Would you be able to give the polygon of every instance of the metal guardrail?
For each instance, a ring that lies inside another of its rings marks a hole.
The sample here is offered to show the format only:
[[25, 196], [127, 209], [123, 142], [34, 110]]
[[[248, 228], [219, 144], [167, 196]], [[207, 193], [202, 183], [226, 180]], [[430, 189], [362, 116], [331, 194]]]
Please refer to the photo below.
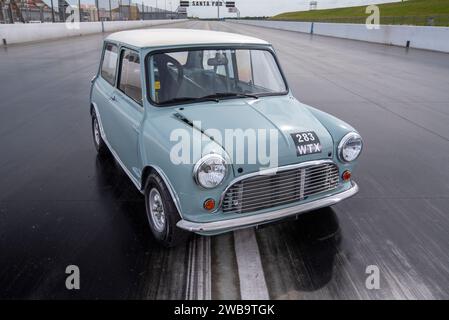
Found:
[[[420, 16], [388, 16], [384, 17], [380, 16], [380, 25], [405, 25], [428, 26], [449, 26], [449, 15]], [[337, 18], [315, 19], [314, 18], [308, 19], [268, 19], [274, 21], [291, 21], [310, 22], [333, 23], [344, 23], [365, 24], [367, 17], [359, 16], [361, 17], [341, 17]]]

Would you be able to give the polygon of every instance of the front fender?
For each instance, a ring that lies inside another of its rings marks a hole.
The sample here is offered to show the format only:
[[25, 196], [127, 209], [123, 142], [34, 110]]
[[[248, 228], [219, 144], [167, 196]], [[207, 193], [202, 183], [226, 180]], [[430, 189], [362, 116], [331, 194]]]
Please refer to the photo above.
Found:
[[338, 145], [343, 136], [350, 132], [358, 132], [354, 128], [345, 122], [334, 116], [325, 112], [310, 106], [305, 105], [312, 113], [327, 129], [331, 135], [334, 141], [334, 145]]
[[357, 162], [355, 161], [350, 163], [342, 162], [339, 158], [337, 149], [338, 145], [341, 140], [347, 133], [352, 132], [358, 132], [351, 126], [345, 122], [336, 117], [325, 112], [310, 106], [306, 105], [306, 106], [312, 113], [322, 124], [328, 131], [332, 137], [334, 144], [334, 151], [333, 160], [339, 164], [340, 172], [341, 173], [346, 170], [353, 171]]
[[[190, 148], [190, 162], [178, 164], [171, 159], [170, 154], [174, 146], [179, 143], [172, 131], [180, 129], [191, 133], [192, 129], [172, 116], [173, 110], [169, 113], [165, 110], [156, 110], [144, 120], [140, 144], [144, 172], [146, 168], [153, 168], [162, 177], [170, 191], [174, 202], [180, 214], [184, 219], [192, 221], [204, 221], [209, 217], [214, 216], [202, 207], [205, 200], [211, 198], [215, 200], [218, 206], [220, 197], [226, 186], [234, 177], [233, 171], [229, 168], [227, 176], [219, 187], [212, 189], [205, 189], [196, 184], [193, 177], [193, 168], [197, 161], [201, 158], [202, 154], [195, 155]], [[208, 146], [207, 150], [218, 153], [223, 151], [220, 145], [208, 139], [202, 139], [201, 150]], [[142, 181], [142, 186], [144, 186], [145, 181]]]

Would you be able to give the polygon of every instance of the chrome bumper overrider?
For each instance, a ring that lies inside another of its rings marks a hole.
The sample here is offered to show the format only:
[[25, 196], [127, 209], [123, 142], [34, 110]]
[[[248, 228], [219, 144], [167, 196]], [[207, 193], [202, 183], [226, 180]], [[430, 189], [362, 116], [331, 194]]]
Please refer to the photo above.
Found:
[[275, 210], [269, 212], [236, 218], [225, 220], [201, 223], [192, 222], [185, 220], [180, 220], [177, 224], [178, 227], [192, 232], [216, 232], [235, 229], [255, 225], [261, 224], [291, 216], [308, 211], [325, 207], [330, 206], [354, 195], [358, 192], [359, 188], [355, 182], [351, 182], [352, 186], [348, 190], [313, 201], [286, 208]]

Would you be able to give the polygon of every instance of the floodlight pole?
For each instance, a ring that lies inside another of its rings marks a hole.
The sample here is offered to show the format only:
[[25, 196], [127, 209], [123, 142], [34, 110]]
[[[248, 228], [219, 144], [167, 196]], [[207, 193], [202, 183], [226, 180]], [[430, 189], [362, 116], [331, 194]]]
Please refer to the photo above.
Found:
[[221, 1], [220, 0], [216, 2], [217, 4], [217, 18], [219, 21], [220, 17], [220, 5]]
[[53, 0], [51, 0], [51, 8], [52, 18], [52, 22], [55, 23], [55, 19], [54, 8]]
[[112, 21], [113, 20], [112, 15], [112, 13], [111, 0], [109, 0], [109, 11], [110, 21]]
[[99, 4], [99, 0], [95, 0], [95, 4], [97, 12], [97, 21], [100, 21], [100, 11]]
[[78, 12], [79, 10], [78, 14], [79, 18], [79, 22], [82, 22], [81, 13], [81, 0], [78, 0]]

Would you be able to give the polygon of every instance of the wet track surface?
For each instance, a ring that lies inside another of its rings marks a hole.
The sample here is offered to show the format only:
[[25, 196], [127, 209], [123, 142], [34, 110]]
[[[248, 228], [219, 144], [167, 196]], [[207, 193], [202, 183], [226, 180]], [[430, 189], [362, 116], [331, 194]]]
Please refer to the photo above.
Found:
[[[153, 240], [146, 222], [143, 198], [114, 161], [97, 158], [92, 142], [88, 106], [89, 84], [98, 64], [104, 34], [4, 48], [0, 52], [0, 298], [183, 298], [362, 299], [378, 298], [413, 299], [449, 298], [449, 55], [296, 33], [221, 22], [191, 21], [170, 26], [238, 32], [266, 39], [275, 46], [292, 90], [297, 98], [347, 121], [360, 131], [365, 141], [365, 149], [354, 177], [361, 189], [358, 195], [329, 209], [304, 214], [296, 221], [287, 221], [255, 230], [251, 229], [209, 238], [196, 236], [187, 246], [168, 250], [160, 247]], [[71, 264], [79, 265], [81, 273], [81, 288], [78, 292], [65, 290], [65, 267]], [[377, 265], [380, 272], [380, 290], [368, 290], [365, 286], [367, 265]]]

